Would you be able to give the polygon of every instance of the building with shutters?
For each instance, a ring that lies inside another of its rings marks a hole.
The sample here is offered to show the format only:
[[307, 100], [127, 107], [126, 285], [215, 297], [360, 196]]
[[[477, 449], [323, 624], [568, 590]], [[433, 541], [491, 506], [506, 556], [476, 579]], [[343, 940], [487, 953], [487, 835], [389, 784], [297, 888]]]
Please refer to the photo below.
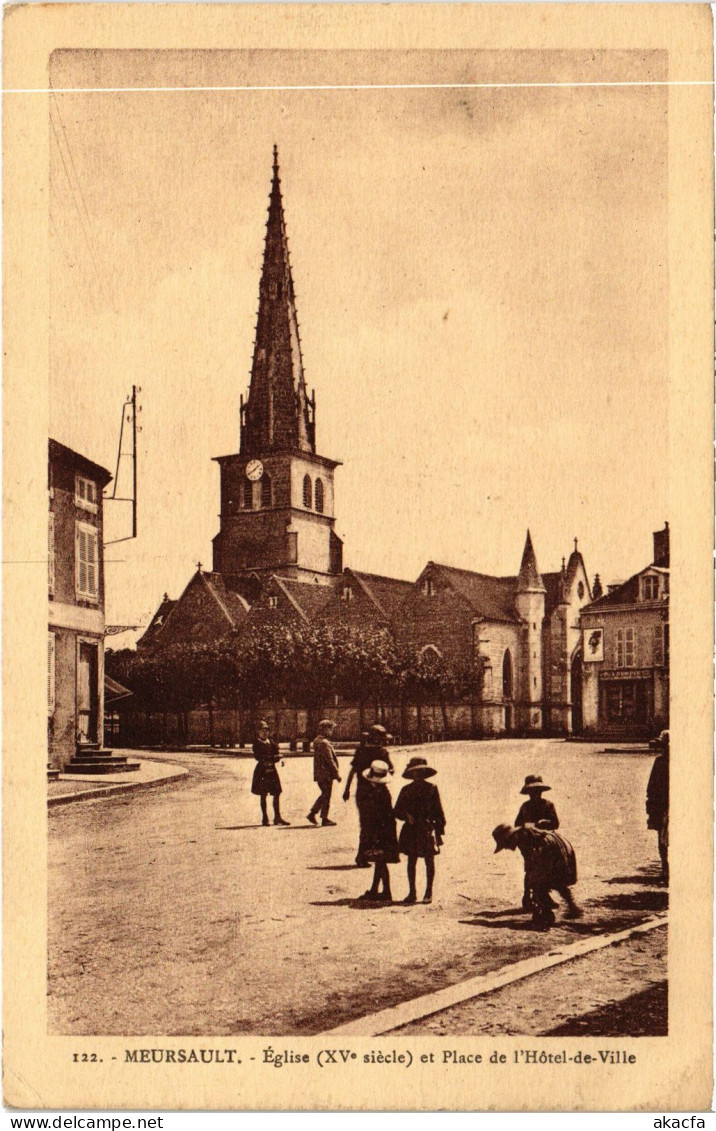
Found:
[[581, 610], [580, 618], [583, 646], [583, 725], [585, 733], [607, 738], [642, 739], [653, 736], [669, 726], [669, 585], [670, 563], [669, 526], [666, 522], [664, 529], [653, 534], [653, 561], [622, 584], [610, 586], [607, 593]]
[[76, 753], [78, 748], [99, 746], [102, 742], [104, 667], [104, 572], [102, 546], [103, 536], [103, 490], [112, 477], [108, 471], [77, 452], [51, 439], [49, 443], [48, 478], [49, 511], [48, 558], [49, 625], [48, 636], [48, 745], [50, 766], [61, 769]]

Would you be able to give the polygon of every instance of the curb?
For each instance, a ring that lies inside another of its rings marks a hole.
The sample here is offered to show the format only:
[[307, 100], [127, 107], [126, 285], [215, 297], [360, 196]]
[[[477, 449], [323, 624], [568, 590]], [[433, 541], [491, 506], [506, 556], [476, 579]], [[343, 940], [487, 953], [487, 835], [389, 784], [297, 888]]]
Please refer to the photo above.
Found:
[[159, 787], [182, 779], [188, 776], [188, 771], [184, 769], [178, 769], [177, 771], [151, 781], [139, 782], [115, 783], [103, 787], [48, 797], [47, 804], [49, 808], [64, 804], [98, 798], [104, 798], [127, 792], [132, 792]]
[[360, 1017], [324, 1032], [320, 1036], [352, 1036], [375, 1037], [396, 1031], [405, 1026], [543, 971], [647, 932], [655, 928], [667, 926], [668, 915], [658, 916], [614, 934], [583, 939], [576, 943], [535, 957], [519, 961], [487, 974], [474, 977], [462, 982], [366, 1016]]

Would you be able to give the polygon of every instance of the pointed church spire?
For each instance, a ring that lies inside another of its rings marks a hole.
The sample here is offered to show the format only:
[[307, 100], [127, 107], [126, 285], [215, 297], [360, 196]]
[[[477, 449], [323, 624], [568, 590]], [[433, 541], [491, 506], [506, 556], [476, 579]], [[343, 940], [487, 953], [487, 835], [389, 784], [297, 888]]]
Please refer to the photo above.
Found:
[[269, 203], [254, 352], [248, 401], [242, 408], [241, 433], [241, 453], [247, 455], [257, 455], [273, 451], [315, 451], [314, 403], [308, 399], [304, 377], [294, 291], [282, 201], [277, 146], [273, 147], [273, 172]]
[[544, 585], [538, 567], [529, 529], [528, 528], [518, 579], [518, 592], [531, 591], [544, 591]]

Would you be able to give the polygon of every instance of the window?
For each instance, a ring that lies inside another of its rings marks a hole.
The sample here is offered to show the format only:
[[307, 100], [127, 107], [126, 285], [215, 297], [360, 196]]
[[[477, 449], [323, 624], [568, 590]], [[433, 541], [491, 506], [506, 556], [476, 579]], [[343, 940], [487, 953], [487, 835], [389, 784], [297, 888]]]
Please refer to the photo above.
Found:
[[76, 523], [76, 596], [97, 600], [99, 592], [98, 532], [94, 527], [81, 523]]
[[253, 505], [253, 483], [247, 479], [244, 479], [242, 486], [242, 505], [244, 509], [251, 509]]
[[664, 662], [664, 625], [658, 624], [653, 627], [652, 662], [654, 666], [663, 666]]
[[55, 544], [54, 521], [54, 513], [49, 513], [48, 538], [48, 587], [50, 594], [54, 594], [55, 582]]
[[423, 584], [423, 594], [426, 596], [431, 597], [435, 595], [435, 591], [433, 579], [429, 577], [424, 579]]
[[48, 693], [48, 716], [53, 715], [55, 708], [55, 634], [49, 631], [48, 636], [47, 687]]
[[353, 598], [353, 589], [347, 585], [342, 588], [342, 600], [348, 604]]
[[657, 600], [659, 596], [659, 580], [658, 576], [652, 575], [648, 575], [642, 578], [642, 599], [645, 601]]
[[513, 696], [513, 670], [511, 654], [508, 648], [504, 654], [503, 663], [503, 699], [511, 699]]
[[317, 478], [315, 485], [315, 510], [319, 513], [323, 513], [324, 509], [324, 485], [321, 478]]
[[268, 607], [274, 609], [278, 607], [278, 596], [274, 595], [270, 595], [268, 598]]
[[95, 482], [80, 475], [76, 475], [75, 480], [75, 505], [93, 513], [97, 513], [98, 509], [97, 486]]
[[581, 580], [578, 584], [577, 589], [578, 598], [581, 600], [584, 596], [585, 592], [585, 588], [583, 583]]
[[261, 505], [264, 509], [272, 506], [272, 484], [271, 479], [265, 472], [261, 480]]
[[635, 631], [632, 627], [631, 628], [618, 629], [616, 635], [616, 668], [629, 667], [634, 667], [636, 662]]
[[305, 474], [303, 482], [303, 504], [305, 508], [310, 509], [312, 508], [312, 483], [309, 476]]

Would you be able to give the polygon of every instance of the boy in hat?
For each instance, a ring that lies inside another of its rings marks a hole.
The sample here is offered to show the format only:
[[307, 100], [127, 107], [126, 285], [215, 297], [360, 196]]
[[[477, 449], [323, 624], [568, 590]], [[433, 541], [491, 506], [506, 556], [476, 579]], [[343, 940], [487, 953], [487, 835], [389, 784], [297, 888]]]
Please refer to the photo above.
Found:
[[365, 859], [375, 865], [373, 881], [370, 888], [359, 899], [392, 902], [388, 865], [400, 861], [391, 796], [386, 783], [391, 769], [386, 762], [377, 759], [360, 775], [366, 790], [361, 802], [362, 842]]
[[322, 826], [334, 826], [335, 822], [330, 820], [328, 816], [330, 805], [333, 782], [341, 780], [336, 754], [331, 739], [336, 725], [331, 719], [322, 719], [318, 727], [319, 732], [313, 743], [314, 759], [314, 780], [318, 786], [320, 791], [319, 795], [307, 816], [308, 822], [317, 825], [317, 817], [320, 812]]
[[[551, 790], [550, 786], [544, 783], [542, 777], [538, 775], [527, 775], [523, 786], [520, 792], [527, 795], [529, 799], [521, 805], [514, 824], [518, 827], [531, 825], [544, 829], [556, 830], [560, 825], [555, 807], [552, 802], [543, 796], [545, 792]], [[532, 909], [532, 896], [526, 877], [522, 905], [525, 912]]]
[[505, 849], [514, 850], [519, 849], [523, 857], [525, 870], [525, 886], [531, 890], [531, 906], [533, 922], [537, 929], [546, 930], [556, 922], [549, 891], [556, 890], [568, 904], [567, 918], [580, 918], [583, 913], [574, 900], [569, 888], [577, 882], [577, 870], [575, 853], [570, 843], [555, 831], [539, 829], [531, 825], [518, 828], [502, 823], [494, 829], [492, 835], [496, 843], [495, 853]]
[[423, 903], [431, 903], [435, 871], [434, 857], [438, 854], [445, 830], [445, 818], [437, 786], [427, 780], [438, 772], [429, 766], [425, 757], [412, 757], [402, 776], [411, 782], [401, 789], [394, 811], [395, 818], [404, 822], [398, 841], [400, 852], [407, 856], [407, 868], [409, 891], [403, 902], [407, 904], [417, 903], [416, 874], [417, 860], [422, 857], [425, 861], [426, 875], [426, 889]]

